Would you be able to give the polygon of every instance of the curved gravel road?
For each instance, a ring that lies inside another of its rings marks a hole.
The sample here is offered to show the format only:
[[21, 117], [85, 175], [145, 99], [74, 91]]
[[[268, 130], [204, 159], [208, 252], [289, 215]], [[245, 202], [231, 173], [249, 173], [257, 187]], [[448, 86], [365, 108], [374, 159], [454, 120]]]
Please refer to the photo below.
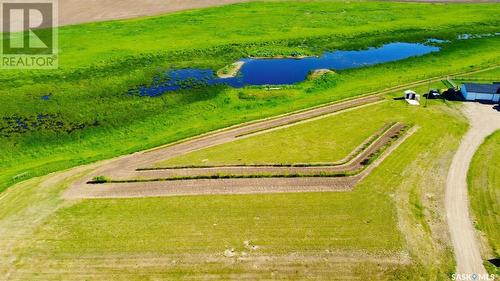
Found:
[[448, 173], [445, 200], [445, 205], [448, 223], [457, 263], [457, 274], [486, 274], [474, 228], [470, 219], [467, 183], [466, 179], [469, 166], [474, 154], [487, 136], [500, 128], [500, 112], [494, 109], [492, 105], [476, 103], [464, 103], [464, 112], [470, 121], [470, 128], [468, 132], [464, 137], [453, 159]]

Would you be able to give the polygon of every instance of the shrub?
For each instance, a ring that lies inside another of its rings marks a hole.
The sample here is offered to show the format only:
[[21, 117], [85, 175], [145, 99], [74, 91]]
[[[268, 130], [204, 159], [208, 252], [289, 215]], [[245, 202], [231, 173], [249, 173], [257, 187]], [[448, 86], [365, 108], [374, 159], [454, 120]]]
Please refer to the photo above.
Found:
[[100, 184], [110, 182], [110, 179], [104, 176], [98, 176], [94, 177], [90, 183], [96, 184]]

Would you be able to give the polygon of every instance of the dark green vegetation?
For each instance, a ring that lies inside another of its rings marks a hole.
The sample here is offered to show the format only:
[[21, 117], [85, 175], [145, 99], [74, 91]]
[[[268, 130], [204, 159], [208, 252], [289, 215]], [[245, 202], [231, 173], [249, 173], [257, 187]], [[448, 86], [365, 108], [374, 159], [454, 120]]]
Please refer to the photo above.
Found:
[[[394, 101], [391, 96], [384, 102], [311, 122], [321, 124], [327, 129], [330, 123], [347, 122], [343, 115], [379, 113], [371, 116], [375, 121], [368, 123], [363, 119], [348, 118], [350, 127], [366, 124], [366, 135], [375, 132], [383, 124], [397, 121], [418, 126], [418, 130], [351, 192], [251, 195], [209, 196], [90, 200], [62, 203], [57, 194], [65, 187], [55, 185], [39, 187], [37, 178], [9, 189], [0, 200], [0, 227], [8, 235], [6, 240], [0, 240], [0, 275], [3, 271], [2, 261], [9, 265], [8, 261], [15, 260], [16, 271], [11, 273], [11, 279], [64, 279], [139, 280], [149, 278], [181, 280], [210, 278], [222, 280], [247, 278], [253, 280], [275, 278], [285, 280], [316, 278], [320, 280], [347, 280], [354, 278], [365, 280], [446, 280], [454, 269], [452, 256], [447, 247], [447, 232], [441, 210], [446, 174], [453, 152], [468, 127], [453, 103], [449, 105], [440, 100], [430, 100], [428, 108], [408, 106], [404, 101]], [[333, 141], [339, 141], [333, 137], [317, 133], [317, 138]], [[16, 222], [37, 221], [31, 225], [18, 226]], [[2, 254], [11, 254], [17, 258], [2, 258]], [[9, 241], [7, 251], [2, 246], [2, 241]], [[36, 217], [45, 214], [45, 220]], [[415, 89], [421, 92], [426, 86]], [[417, 214], [414, 205], [420, 206]], [[31, 229], [24, 235], [26, 226]], [[283, 130], [296, 130], [292, 127]]]
[[[148, 18], [71, 26], [60, 29], [60, 69], [53, 71], [0, 71], [0, 170], [0, 191], [18, 181], [64, 168], [155, 146], [225, 126], [336, 100], [411, 81], [499, 64], [500, 38], [476, 39], [445, 44], [441, 52], [407, 60], [363, 69], [345, 71], [313, 81], [271, 92], [258, 88], [236, 90], [219, 87], [171, 93], [159, 98], [144, 98], [126, 95], [127, 89], [151, 82], [151, 77], [165, 69], [184, 67], [208, 67], [217, 70], [243, 56], [318, 54], [325, 50], [362, 48], [395, 41], [422, 41], [430, 37], [452, 39], [462, 33], [486, 33], [498, 31], [497, 17], [500, 6], [495, 4], [473, 5], [441, 5], [392, 3], [294, 2], [248, 3]], [[48, 101], [40, 98], [45, 95], [50, 95]]]
[[447, 88], [451, 88], [455, 87], [450, 80], [442, 80], [442, 82], [446, 87]]
[[[500, 218], [500, 205], [498, 200], [500, 197], [500, 131], [497, 132], [489, 136], [476, 153], [473, 159], [468, 175], [468, 182], [470, 202], [475, 219], [476, 228], [484, 233], [489, 244], [486, 248], [490, 248], [493, 253], [486, 253], [490, 257], [500, 257], [500, 230], [499, 226]], [[492, 269], [496, 274], [500, 273], [497, 267], [495, 270], [493, 265], [487, 263], [487, 268]]]

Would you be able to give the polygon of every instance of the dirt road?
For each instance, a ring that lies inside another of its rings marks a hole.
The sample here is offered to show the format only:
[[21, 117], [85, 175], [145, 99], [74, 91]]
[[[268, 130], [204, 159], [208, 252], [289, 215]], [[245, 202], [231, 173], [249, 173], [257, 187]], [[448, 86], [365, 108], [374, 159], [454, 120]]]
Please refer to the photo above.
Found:
[[477, 103], [466, 103], [464, 106], [464, 113], [469, 118], [471, 126], [468, 132], [463, 139], [452, 161], [447, 179], [445, 202], [448, 223], [457, 263], [457, 273], [464, 274], [486, 274], [482, 259], [480, 254], [479, 247], [474, 228], [470, 219], [468, 195], [466, 178], [470, 163], [474, 154], [486, 137], [500, 128], [500, 112], [493, 109], [493, 105], [488, 105]]

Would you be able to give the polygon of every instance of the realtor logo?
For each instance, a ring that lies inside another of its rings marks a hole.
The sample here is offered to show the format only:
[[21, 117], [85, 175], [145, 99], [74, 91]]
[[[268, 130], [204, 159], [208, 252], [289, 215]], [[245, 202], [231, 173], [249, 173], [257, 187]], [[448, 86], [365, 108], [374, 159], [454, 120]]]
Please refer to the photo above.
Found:
[[29, 1], [21, 0], [0, 0], [1, 30], [0, 36], [1, 41], [0, 50], [0, 68], [7, 69], [53, 69], [58, 67], [57, 46], [57, 4], [54, 0], [33, 0]]

